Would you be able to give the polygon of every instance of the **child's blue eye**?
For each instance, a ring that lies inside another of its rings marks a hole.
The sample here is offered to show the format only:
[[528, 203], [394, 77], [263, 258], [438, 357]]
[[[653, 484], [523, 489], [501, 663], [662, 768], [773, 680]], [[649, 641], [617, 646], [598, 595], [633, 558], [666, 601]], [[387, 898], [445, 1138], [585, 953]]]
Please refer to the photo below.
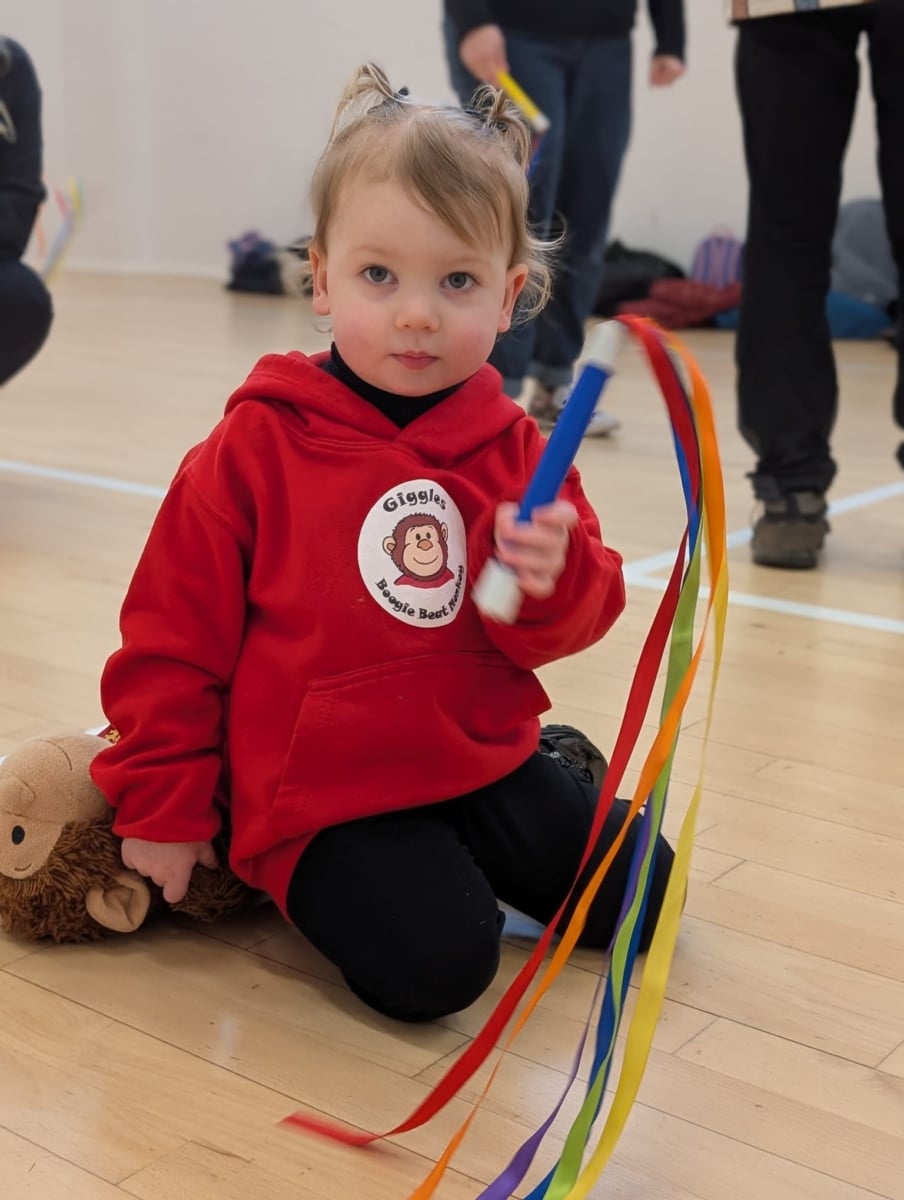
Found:
[[386, 282], [390, 277], [389, 269], [376, 265], [367, 267], [363, 273], [367, 280], [376, 284], [380, 284]]
[[475, 282], [472, 276], [465, 272], [453, 272], [447, 278], [447, 284], [453, 290], [466, 290], [472, 286]]

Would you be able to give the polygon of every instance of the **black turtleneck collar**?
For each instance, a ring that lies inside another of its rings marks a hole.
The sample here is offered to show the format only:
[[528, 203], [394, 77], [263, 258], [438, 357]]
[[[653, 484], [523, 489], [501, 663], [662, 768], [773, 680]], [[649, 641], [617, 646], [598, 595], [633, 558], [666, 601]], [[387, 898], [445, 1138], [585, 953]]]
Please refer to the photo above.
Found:
[[402, 396], [378, 388], [361, 379], [343, 360], [334, 343], [330, 352], [330, 359], [321, 363], [321, 368], [375, 407], [400, 428], [404, 428], [418, 417], [458, 390], [460, 383], [440, 391], [421, 396]]

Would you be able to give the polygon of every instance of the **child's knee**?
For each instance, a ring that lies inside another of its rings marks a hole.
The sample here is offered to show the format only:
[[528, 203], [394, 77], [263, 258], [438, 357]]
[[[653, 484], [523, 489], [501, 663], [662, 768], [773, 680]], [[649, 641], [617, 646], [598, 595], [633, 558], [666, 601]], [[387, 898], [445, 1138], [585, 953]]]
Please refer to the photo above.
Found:
[[[638, 815], [632, 822], [625, 839], [601, 884], [592, 904], [580, 945], [606, 950], [612, 942], [631, 876], [631, 862], [642, 826], [642, 816]], [[648, 949], [659, 917], [675, 856], [671, 846], [661, 834], [657, 839], [655, 855], [651, 866], [649, 888], [641, 935], [638, 948], [642, 953]], [[578, 891], [578, 895], [626, 819], [629, 806], [625, 800], [615, 800], [592, 862], [585, 872]], [[560, 931], [567, 924], [574, 907], [573, 901], [560, 927]]]
[[489, 921], [484, 924], [444, 935], [439, 929], [430, 944], [419, 949], [396, 947], [392, 962], [382, 971], [372, 973], [370, 978], [345, 976], [350, 988], [364, 1002], [384, 1015], [407, 1022], [422, 1022], [435, 1020], [468, 1007], [482, 995], [493, 981], [499, 966], [501, 922]]

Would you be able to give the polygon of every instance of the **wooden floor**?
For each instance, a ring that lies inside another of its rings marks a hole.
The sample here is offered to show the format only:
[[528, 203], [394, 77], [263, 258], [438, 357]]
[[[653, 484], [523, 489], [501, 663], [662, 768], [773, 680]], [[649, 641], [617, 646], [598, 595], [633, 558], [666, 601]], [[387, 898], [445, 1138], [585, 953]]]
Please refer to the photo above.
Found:
[[[886, 346], [848, 344], [839, 350], [844, 400], [836, 444], [842, 467], [833, 498], [853, 502], [838, 515], [820, 572], [785, 575], [752, 567], [740, 532], [730, 555], [735, 593], [689, 898], [662, 1020], [641, 1096], [598, 1196], [630, 1200], [904, 1200], [904, 479], [892, 460], [892, 354]], [[371, 1128], [388, 1128], [407, 1114], [471, 1037], [527, 954], [523, 938], [509, 941], [497, 983], [477, 1006], [429, 1028], [403, 1028], [362, 1008], [326, 963], [266, 909], [205, 933], [167, 925], [92, 948], [37, 948], [0, 937], [0, 1197], [42, 1200], [405, 1200], [467, 1110], [468, 1093], [434, 1123], [376, 1154], [349, 1150], [282, 1130], [277, 1122], [301, 1105]], [[298, 301], [232, 296], [208, 283], [69, 275], [57, 286], [57, 321], [46, 352], [0, 396], [0, 755], [31, 734], [87, 729], [100, 723], [97, 676], [117, 640], [117, 607], [164, 486], [185, 449], [217, 420], [228, 394], [263, 351], [324, 345]], [[628, 613], [602, 645], [544, 672], [557, 719], [576, 723], [611, 747], [668, 552], [677, 546], [681, 497], [662, 403], [633, 350], [609, 396], [625, 423], [617, 438], [584, 445], [580, 465], [609, 541], [624, 552], [631, 579]], [[572, 1057], [600, 962], [582, 952], [527, 1026], [442, 1188], [440, 1200], [474, 1198], [551, 1108]], [[717, 397], [732, 531], [743, 531], [749, 520], [748, 455], [733, 428], [731, 338], [709, 333], [689, 337]], [[705, 695], [693, 699], [675, 767], [667, 829], [674, 835], [696, 777]], [[554, 1136], [542, 1163], [562, 1144]]]

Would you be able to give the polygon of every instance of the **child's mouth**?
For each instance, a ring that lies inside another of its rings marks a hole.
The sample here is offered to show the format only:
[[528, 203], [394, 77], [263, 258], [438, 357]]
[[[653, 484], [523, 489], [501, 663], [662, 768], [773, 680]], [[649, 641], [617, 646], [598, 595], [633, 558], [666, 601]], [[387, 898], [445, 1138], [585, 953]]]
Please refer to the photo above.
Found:
[[410, 370], [421, 370], [436, 362], [438, 357], [420, 353], [408, 352], [408, 353], [392, 355], [396, 360]]

